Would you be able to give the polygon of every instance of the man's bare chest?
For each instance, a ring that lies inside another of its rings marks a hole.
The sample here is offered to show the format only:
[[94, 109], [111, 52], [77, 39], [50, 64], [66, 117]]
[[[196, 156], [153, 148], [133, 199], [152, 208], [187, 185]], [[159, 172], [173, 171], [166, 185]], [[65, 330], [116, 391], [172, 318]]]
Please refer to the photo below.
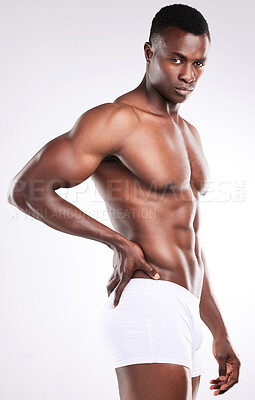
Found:
[[118, 159], [114, 162], [114, 157], [106, 159], [100, 165], [98, 172], [103, 179], [120, 178], [130, 179], [132, 177], [140, 182], [149, 190], [160, 192], [168, 190], [175, 191], [181, 191], [186, 189], [189, 185], [193, 186], [195, 190], [204, 195], [209, 178], [209, 168], [200, 145], [194, 136], [188, 131], [183, 132], [177, 129], [162, 129], [158, 131], [149, 128], [143, 129], [138, 132], [131, 133], [123, 145], [120, 153], [117, 155]]

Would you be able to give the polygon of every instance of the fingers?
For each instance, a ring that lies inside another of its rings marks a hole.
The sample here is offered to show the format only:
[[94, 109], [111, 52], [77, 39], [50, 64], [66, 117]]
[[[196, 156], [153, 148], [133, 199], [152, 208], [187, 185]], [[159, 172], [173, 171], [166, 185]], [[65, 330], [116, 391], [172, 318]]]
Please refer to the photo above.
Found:
[[214, 392], [214, 396], [221, 395], [219, 394], [224, 394], [226, 391], [219, 389], [221, 390], [217, 390]]
[[211, 389], [217, 389], [214, 393], [215, 396], [226, 393], [236, 382], [230, 379], [230, 381], [226, 383], [223, 383], [223, 382], [219, 385], [214, 385], [209, 388]]
[[117, 284], [118, 284], [119, 280], [118, 278], [114, 276], [108, 283], [106, 287], [108, 296], [109, 297], [112, 291], [113, 291]]
[[227, 367], [226, 362], [227, 364], [227, 358], [229, 357], [220, 357], [218, 358], [219, 366], [219, 377], [225, 377], [226, 375]]
[[221, 387], [222, 388], [220, 389], [225, 391], [229, 389], [235, 384], [237, 383], [237, 380], [235, 378], [229, 377], [228, 382], [224, 383]]
[[155, 279], [159, 279], [160, 277], [159, 272], [158, 274], [157, 270], [144, 260], [143, 263], [144, 264], [140, 267], [138, 268], [144, 270], [149, 276]]
[[211, 391], [212, 390], [216, 389], [220, 389], [220, 390], [216, 390], [214, 394], [215, 395], [220, 394], [219, 392], [221, 391], [223, 385], [227, 382], [228, 378], [229, 377], [224, 377], [222, 376], [214, 380], [212, 380], [210, 381], [211, 385], [212, 383], [214, 384], [210, 386]]
[[[130, 280], [132, 275], [130, 277], [128, 273], [124, 273], [122, 276], [122, 279], [116, 287], [113, 308], [117, 307], [118, 304], [122, 293], [125, 287]], [[159, 273], [150, 265], [144, 260], [139, 268], [140, 269], [144, 270], [148, 275], [155, 279], [159, 279], [160, 277]], [[115, 284], [115, 283], [114, 279], [113, 281], [111, 284], [112, 286], [112, 283]]]
[[225, 385], [223, 385], [225, 381], [224, 382], [220, 382], [217, 384], [215, 384], [211, 386], [210, 387], [211, 390], [215, 390], [214, 394], [215, 396], [221, 394], [225, 393], [227, 390], [226, 391], [224, 386]]
[[119, 283], [116, 287], [114, 300], [113, 307], [113, 308], [117, 307], [118, 304], [123, 291], [125, 287], [129, 281], [130, 279], [126, 277], [123, 277], [125, 278], [121, 281]]
[[230, 374], [228, 374], [228, 376], [226, 380], [222, 380], [221, 384], [220, 391], [224, 391], [224, 393], [237, 383], [238, 383], [239, 377], [239, 373], [240, 363], [238, 362], [236, 363], [235, 363], [234, 367]]
[[218, 395], [225, 393], [227, 391], [237, 383], [238, 383], [240, 365], [239, 364], [235, 366], [235, 367], [231, 372], [230, 374], [226, 374], [226, 376], [220, 376], [216, 379], [215, 380], [211, 380], [210, 383], [213, 384], [210, 388], [211, 390], [216, 389], [217, 389], [214, 393], [215, 396]]
[[225, 389], [224, 384], [226, 384], [228, 380], [229, 376], [229, 374], [227, 374], [227, 361], [228, 357], [226, 356], [219, 356], [218, 355], [217, 360], [219, 364], [219, 377], [216, 379], [210, 381], [211, 384], [210, 389], [212, 390], [216, 389], [214, 393], [215, 396], [225, 393]]
[[210, 379], [210, 383], [216, 384], [220, 384], [219, 383], [224, 381], [228, 379], [225, 377], [218, 377], [217, 379], [211, 380]]
[[108, 297], [109, 297], [111, 293], [117, 284], [118, 284], [119, 280], [117, 276], [116, 270], [117, 270], [115, 265], [113, 265], [114, 270], [113, 271], [110, 277], [106, 286]]

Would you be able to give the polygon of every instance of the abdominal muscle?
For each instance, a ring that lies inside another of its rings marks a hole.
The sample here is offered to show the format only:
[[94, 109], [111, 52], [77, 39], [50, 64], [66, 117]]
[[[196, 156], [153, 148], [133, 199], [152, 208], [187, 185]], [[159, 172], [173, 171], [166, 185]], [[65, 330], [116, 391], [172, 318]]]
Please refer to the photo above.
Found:
[[[135, 237], [131, 239], [139, 245], [143, 251], [146, 261], [158, 271], [161, 280], [167, 280], [178, 284], [186, 288], [197, 297], [199, 298], [201, 294], [203, 273], [201, 262], [198, 261], [193, 251], [191, 250], [184, 250], [177, 246], [171, 243], [171, 237], [169, 243], [165, 243], [165, 237], [161, 238], [159, 234], [155, 234], [155, 237], [150, 239], [144, 235], [143, 238]], [[141, 269], [137, 269], [131, 278], [143, 278], [152, 279], [149, 275]]]
[[[167, 280], [178, 284], [184, 287], [197, 297], [200, 298], [202, 288], [203, 276], [203, 264], [201, 260], [201, 253], [198, 236], [198, 232], [194, 228], [193, 223], [196, 213], [196, 202], [182, 202], [180, 199], [174, 200], [167, 196], [163, 201], [152, 204], [147, 208], [147, 213], [142, 214], [141, 209], [146, 210], [141, 204], [131, 205], [125, 204], [123, 215], [115, 213], [120, 205], [119, 203], [117, 207], [107, 204], [108, 213], [114, 228], [121, 234], [130, 240], [138, 244], [143, 251], [146, 261], [159, 272], [161, 280]], [[141, 269], [138, 269], [133, 273], [132, 278], [139, 278], [152, 279], [148, 274]]]

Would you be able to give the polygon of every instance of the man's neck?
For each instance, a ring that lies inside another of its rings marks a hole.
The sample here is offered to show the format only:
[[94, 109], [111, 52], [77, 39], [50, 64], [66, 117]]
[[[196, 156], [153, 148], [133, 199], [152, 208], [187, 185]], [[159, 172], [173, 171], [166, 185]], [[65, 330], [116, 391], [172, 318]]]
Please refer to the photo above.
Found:
[[147, 77], [146, 72], [141, 82], [134, 91], [142, 97], [144, 105], [150, 112], [167, 116], [168, 115], [174, 117], [177, 121], [178, 117], [178, 112], [180, 105], [179, 103], [173, 103], [167, 100], [152, 86]]

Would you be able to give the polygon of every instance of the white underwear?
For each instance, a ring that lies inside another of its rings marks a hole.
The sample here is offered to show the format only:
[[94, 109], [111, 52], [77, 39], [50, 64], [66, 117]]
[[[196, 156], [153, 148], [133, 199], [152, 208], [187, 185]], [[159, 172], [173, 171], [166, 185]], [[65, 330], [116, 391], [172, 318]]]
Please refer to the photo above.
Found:
[[187, 289], [180, 285], [169, 281], [140, 278], [132, 278], [125, 287], [117, 307], [113, 308], [115, 290], [111, 292], [99, 315], [99, 334], [103, 345], [115, 368], [133, 364], [154, 363], [167, 363], [183, 365], [191, 369], [191, 377], [201, 375], [201, 345], [203, 341], [203, 323], [200, 317], [199, 308], [200, 300]]

